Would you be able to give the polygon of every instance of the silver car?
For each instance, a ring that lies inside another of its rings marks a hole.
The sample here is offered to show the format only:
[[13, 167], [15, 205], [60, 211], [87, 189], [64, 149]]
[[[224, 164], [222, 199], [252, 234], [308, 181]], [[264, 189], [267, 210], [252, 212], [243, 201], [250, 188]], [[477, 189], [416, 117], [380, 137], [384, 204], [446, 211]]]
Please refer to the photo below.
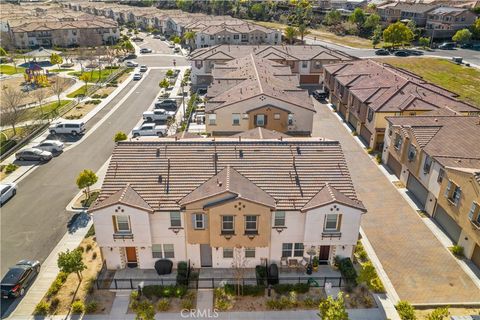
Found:
[[53, 153], [58, 153], [62, 151], [64, 147], [64, 143], [60, 141], [56, 140], [44, 140], [44, 141], [34, 147], [34, 148]]
[[16, 158], [17, 159], [21, 161], [46, 161], [51, 160], [53, 156], [51, 152], [38, 149], [34, 148], [26, 148], [28, 149], [21, 150], [15, 154]]
[[16, 184], [12, 183], [7, 183], [5, 184], [0, 184], [0, 205], [2, 205], [5, 203], [16, 194], [17, 190]]

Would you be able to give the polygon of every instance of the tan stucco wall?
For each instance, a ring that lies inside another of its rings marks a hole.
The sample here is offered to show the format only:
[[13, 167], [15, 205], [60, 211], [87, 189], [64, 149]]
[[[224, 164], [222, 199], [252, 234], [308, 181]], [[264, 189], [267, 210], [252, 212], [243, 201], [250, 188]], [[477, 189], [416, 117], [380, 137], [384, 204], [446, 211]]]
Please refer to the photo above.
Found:
[[[280, 132], [288, 132], [288, 114], [285, 110], [279, 109], [273, 106], [266, 106], [261, 108], [253, 110], [249, 112], [248, 111], [249, 119], [248, 129], [256, 128], [255, 121], [255, 116], [260, 114], [267, 115], [267, 124], [263, 127], [270, 130], [274, 130]], [[280, 119], [274, 119], [274, 114], [280, 113]]]

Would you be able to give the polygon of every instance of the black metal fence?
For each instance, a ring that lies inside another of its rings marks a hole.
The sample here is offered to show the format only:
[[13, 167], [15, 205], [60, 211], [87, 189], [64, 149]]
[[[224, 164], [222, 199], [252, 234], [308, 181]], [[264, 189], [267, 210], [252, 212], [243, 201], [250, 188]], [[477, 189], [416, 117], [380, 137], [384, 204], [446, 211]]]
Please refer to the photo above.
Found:
[[[102, 290], [108, 289], [111, 290], [129, 290], [136, 289], [140, 286], [157, 285], [165, 286], [176, 285], [177, 281], [175, 277], [169, 278], [159, 278], [155, 279], [151, 278], [145, 279], [118, 279], [112, 278], [108, 279], [104, 278], [95, 280], [95, 285], [97, 289]], [[330, 283], [332, 287], [343, 287], [346, 283], [345, 279], [341, 277], [284, 277], [280, 276], [279, 281], [280, 284], [292, 284], [303, 283], [308, 284], [313, 287], [325, 287], [326, 283]], [[238, 284], [238, 278], [232, 278], [222, 277], [220, 278], [201, 278], [188, 280], [188, 287], [192, 289], [211, 289], [220, 287], [226, 284]], [[257, 285], [257, 278], [244, 278], [239, 281], [244, 285]]]

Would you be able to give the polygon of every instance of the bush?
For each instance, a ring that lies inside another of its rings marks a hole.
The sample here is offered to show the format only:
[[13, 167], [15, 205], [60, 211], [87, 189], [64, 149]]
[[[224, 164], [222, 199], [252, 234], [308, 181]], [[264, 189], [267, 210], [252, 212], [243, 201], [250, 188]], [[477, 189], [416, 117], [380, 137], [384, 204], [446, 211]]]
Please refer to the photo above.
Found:
[[283, 296], [279, 298], [281, 299], [271, 299], [266, 302], [267, 309], [274, 310], [282, 310], [287, 309], [293, 307], [291, 300], [288, 297], [284, 296]]
[[50, 309], [49, 307], [50, 313], [53, 313], [57, 308], [60, 302], [59, 298], [58, 298], [54, 297], [56, 298], [51, 299], [50, 304]]
[[19, 166], [12, 163], [11, 163], [7, 165], [6, 165], [4, 169], [4, 172], [7, 174], [9, 174], [13, 172], [17, 169], [18, 169]]
[[114, 137], [114, 142], [117, 142], [127, 140], [127, 135], [123, 132], [120, 131], [116, 133]]
[[176, 279], [177, 281], [177, 285], [181, 285], [185, 286], [188, 285], [188, 265], [186, 262], [182, 261], [179, 261], [177, 265], [177, 275]]
[[310, 288], [308, 284], [309, 283], [298, 283], [296, 284], [277, 284], [273, 286], [274, 290], [279, 294], [284, 294], [288, 293], [292, 291], [303, 294], [308, 292]]
[[91, 96], [92, 98], [96, 99], [101, 98], [101, 95], [97, 94], [95, 94]]
[[84, 303], [82, 301], [78, 301], [78, 300], [74, 302], [73, 302], [71, 307], [73, 315], [74, 314], [80, 314], [84, 312], [85, 308]]
[[55, 279], [48, 290], [46, 295], [47, 297], [51, 297], [57, 294], [58, 290], [59, 291], [63, 284], [66, 280], [68, 276], [69, 275], [63, 272], [60, 272]]
[[415, 320], [416, 318], [414, 308], [406, 301], [399, 301], [397, 305], [396, 304], [396, 308], [401, 319], [402, 320]]
[[91, 244], [87, 244], [86, 246], [86, 250], [87, 252], [91, 250], [92, 249], [92, 245]]
[[138, 291], [132, 291], [130, 295], [130, 307], [133, 311], [134, 310], [137, 308], [139, 301], [139, 295]]
[[357, 282], [359, 283], [363, 283], [367, 285], [369, 289], [377, 293], [385, 292], [384, 286], [379, 278], [377, 273], [373, 265], [370, 261], [368, 261], [361, 266], [361, 269], [359, 274], [357, 278]]
[[266, 285], [267, 271], [266, 267], [265, 266], [257, 265], [255, 268], [256, 279], [257, 281], [257, 285]]
[[439, 308], [435, 309], [432, 313], [427, 314], [426, 319], [427, 320], [443, 320], [447, 317], [449, 316], [448, 306], [443, 308]]
[[40, 301], [36, 306], [34, 311], [34, 315], [42, 316], [46, 316], [48, 313], [50, 309], [50, 304], [45, 301]]
[[98, 306], [97, 302], [95, 301], [89, 301], [85, 306], [85, 313], [93, 313], [97, 310]]
[[381, 154], [376, 154], [375, 158], [377, 162], [377, 164], [381, 164], [382, 162], [382, 158]]
[[339, 259], [338, 266], [339, 269], [342, 274], [343, 277], [347, 279], [347, 282], [352, 282], [356, 286], [356, 282], [357, 274], [355, 270], [352, 262], [351, 259], [347, 257], [348, 258]]
[[193, 309], [194, 304], [193, 301], [194, 300], [189, 299], [185, 299], [181, 301], [181, 308], [184, 309], [189, 310]]
[[174, 297], [181, 298], [186, 294], [187, 290], [188, 289], [184, 286], [169, 286], [153, 285], [149, 285], [144, 287], [142, 292], [144, 296], [150, 299], [155, 298], [165, 298]]
[[308, 308], [317, 308], [319, 306], [320, 300], [312, 297], [310, 296], [306, 296], [303, 301], [303, 305]]
[[458, 245], [455, 245], [449, 248], [449, 249], [452, 253], [453, 254], [458, 257], [462, 257], [464, 254], [464, 249], [463, 247]]
[[87, 238], [95, 235], [95, 230], [93, 225], [92, 225], [85, 236], [85, 238]]
[[90, 278], [89, 278], [85, 286], [85, 290], [90, 294], [93, 293], [95, 283], [95, 279], [96, 278], [92, 277]]
[[162, 299], [158, 301], [157, 308], [158, 310], [163, 312], [168, 310], [170, 307], [170, 301], [167, 299]]

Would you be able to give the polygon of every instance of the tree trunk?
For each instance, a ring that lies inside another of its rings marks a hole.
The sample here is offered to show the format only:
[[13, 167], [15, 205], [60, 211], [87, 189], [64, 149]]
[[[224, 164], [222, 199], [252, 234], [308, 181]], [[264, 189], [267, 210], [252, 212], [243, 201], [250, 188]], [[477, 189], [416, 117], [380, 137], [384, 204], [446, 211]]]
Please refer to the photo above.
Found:
[[79, 280], [79, 283], [81, 283], [82, 279], [81, 273], [82, 272], [78, 271], [76, 272]]
[[14, 136], [16, 135], [16, 130], [15, 123], [12, 123], [12, 127]]

